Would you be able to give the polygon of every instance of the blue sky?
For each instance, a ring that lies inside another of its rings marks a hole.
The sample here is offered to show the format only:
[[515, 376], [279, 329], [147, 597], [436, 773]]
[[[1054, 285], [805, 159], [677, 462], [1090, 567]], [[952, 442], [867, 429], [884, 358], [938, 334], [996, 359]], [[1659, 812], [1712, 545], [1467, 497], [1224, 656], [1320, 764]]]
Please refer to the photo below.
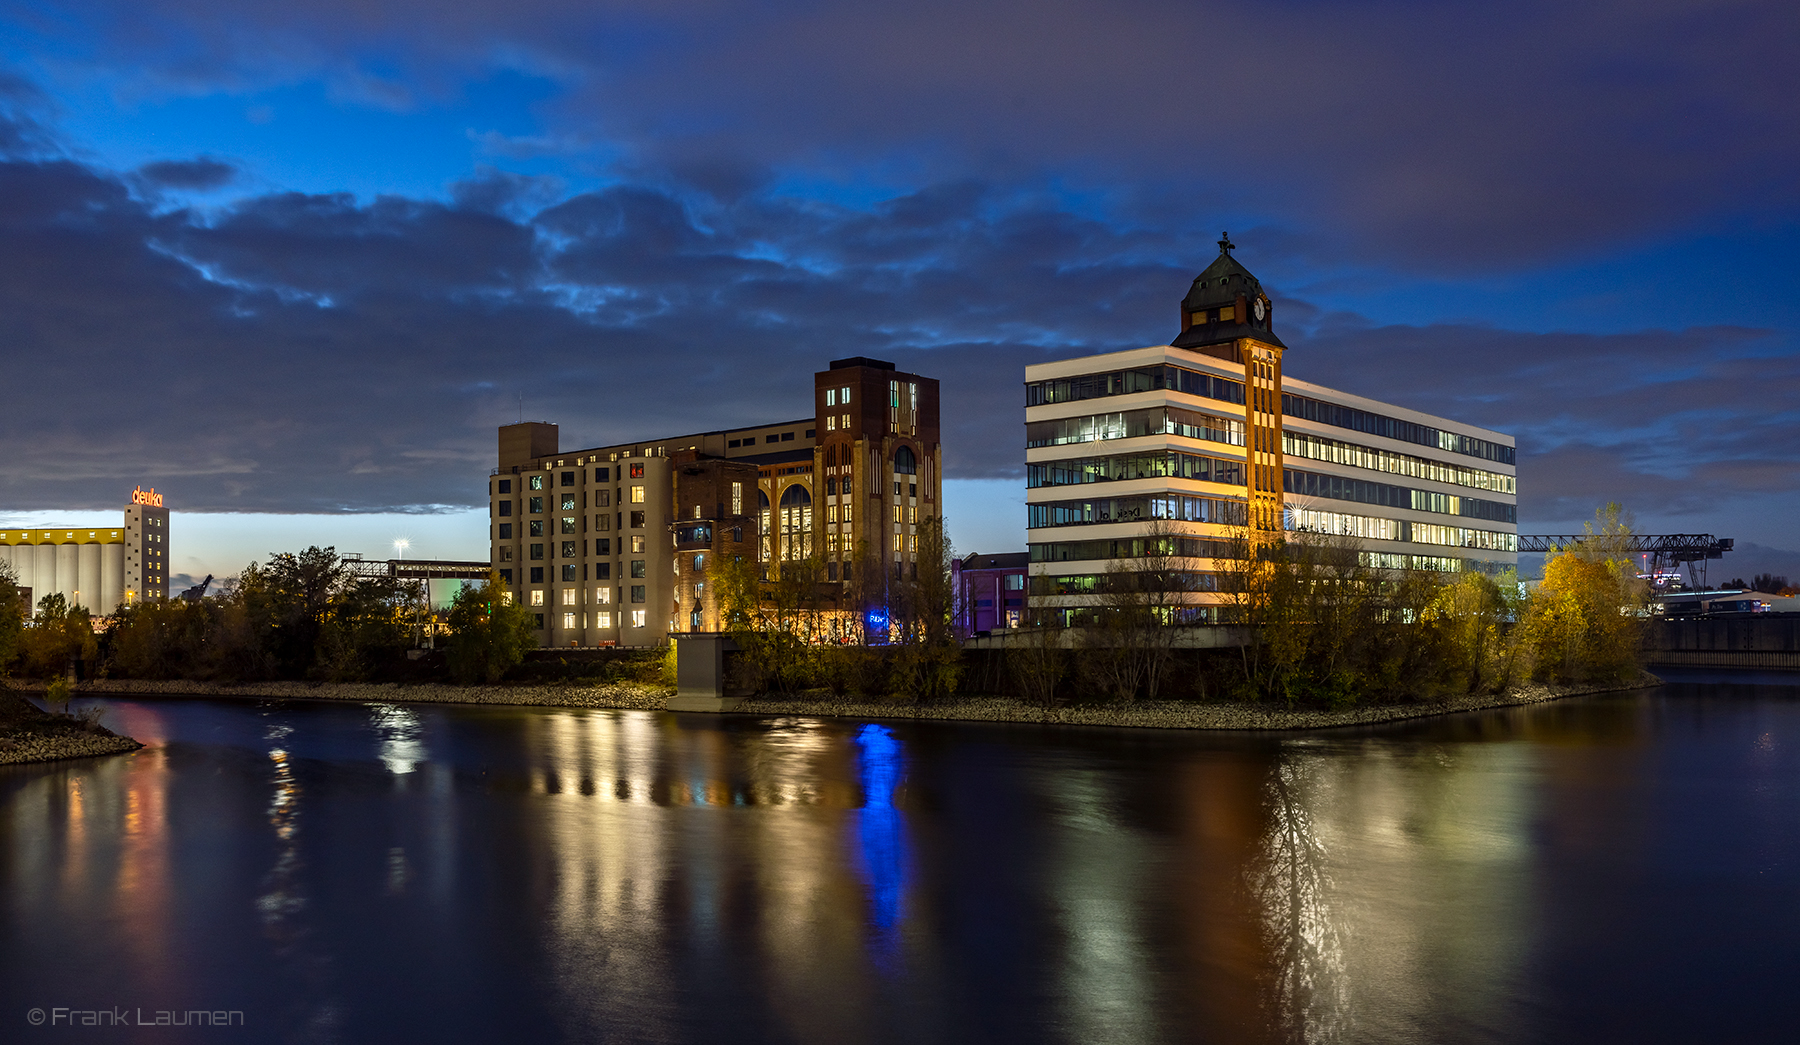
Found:
[[1167, 341], [1178, 301], [1225, 228], [1274, 297], [1293, 375], [1515, 433], [1521, 445], [1521, 528], [1559, 532], [1616, 498], [1657, 531], [1704, 531], [1795, 549], [1800, 449], [1800, 152], [1799, 15], [1782, 3], [1561, 4], [1117, 3], [892, 5], [676, 3], [359, 4], [335, 0], [256, 10], [202, 0], [119, 3], [0, 4], [0, 349], [9, 372], [34, 375], [0, 388], [0, 522], [26, 512], [111, 510], [135, 484], [156, 485], [192, 517], [192, 573], [227, 573], [270, 550], [426, 532], [446, 556], [479, 555], [486, 539], [475, 515], [493, 436], [520, 396], [582, 446], [692, 426], [695, 403], [721, 426], [803, 413], [810, 371], [837, 355], [877, 354], [945, 380], [952, 534], [965, 551], [1022, 546], [1018, 381], [1027, 362]]

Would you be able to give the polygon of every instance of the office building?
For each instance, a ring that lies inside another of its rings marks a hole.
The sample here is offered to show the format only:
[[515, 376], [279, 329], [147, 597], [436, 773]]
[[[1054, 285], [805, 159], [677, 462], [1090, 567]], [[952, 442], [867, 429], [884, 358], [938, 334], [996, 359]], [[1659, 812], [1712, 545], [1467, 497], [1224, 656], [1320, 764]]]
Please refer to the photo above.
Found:
[[70, 607], [81, 606], [96, 616], [110, 616], [118, 607], [142, 600], [167, 597], [170, 514], [160, 493], [135, 488], [118, 527], [55, 526], [0, 530], [0, 563], [10, 568], [17, 584], [28, 592], [33, 609], [47, 594], [60, 593]]
[[720, 630], [721, 613], [717, 566], [741, 556], [768, 573], [787, 563], [820, 560], [823, 607], [847, 616], [880, 609], [852, 603], [871, 598], [874, 577], [911, 577], [917, 570], [919, 524], [941, 516], [942, 457], [936, 380], [898, 371], [891, 362], [854, 356], [813, 375], [813, 415], [788, 421], [572, 450], [561, 449], [558, 425], [533, 421], [499, 428], [497, 467], [489, 478], [491, 560], [514, 597], [533, 609], [542, 643], [549, 646], [655, 645], [672, 633]]
[[1494, 572], [1517, 564], [1515, 443], [1508, 435], [1288, 377], [1287, 347], [1274, 331], [1274, 303], [1222, 239], [1220, 256], [1196, 278], [1181, 305], [1179, 334], [1168, 344], [1027, 367], [1027, 499], [1031, 605], [1074, 615], [1097, 602], [1109, 571], [1128, 571], [1147, 554], [1175, 556], [1184, 571], [1184, 598], [1196, 620], [1216, 619], [1225, 600], [1220, 574], [1234, 538], [1256, 542], [1301, 530], [1355, 537], [1365, 563], [1379, 568]]
[[952, 562], [953, 590], [955, 594], [955, 626], [958, 633], [965, 636], [998, 628], [1015, 628], [1021, 625], [1025, 612], [1025, 596], [1030, 560], [1028, 551], [995, 554], [971, 553]]

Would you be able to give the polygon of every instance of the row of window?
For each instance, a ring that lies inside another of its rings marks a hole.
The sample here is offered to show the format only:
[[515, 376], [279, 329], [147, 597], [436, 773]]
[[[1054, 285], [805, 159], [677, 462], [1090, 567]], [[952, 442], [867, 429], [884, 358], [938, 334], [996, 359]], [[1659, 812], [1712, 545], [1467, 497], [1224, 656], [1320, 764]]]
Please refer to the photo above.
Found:
[[1402, 520], [1387, 519], [1290, 507], [1286, 511], [1285, 528], [1375, 540], [1385, 540], [1516, 553], [1518, 547], [1517, 534]]
[[1329, 403], [1308, 397], [1284, 393], [1282, 397], [1283, 414], [1325, 424], [1476, 457], [1511, 465], [1516, 463], [1516, 448], [1355, 408]]
[[1244, 422], [1240, 419], [1225, 418], [1174, 407], [1153, 408], [1027, 423], [1027, 448], [1159, 435], [1168, 435], [1240, 446], [1244, 445]]
[[[1103, 573], [1071, 575], [1035, 575], [1030, 578], [1028, 595], [1035, 596], [1085, 595], [1104, 593], [1111, 585], [1134, 582], [1138, 578], [1128, 574]], [[1213, 573], [1159, 571], [1143, 586], [1150, 590], [1169, 592], [1216, 592], [1220, 590], [1220, 577]]]
[[1239, 525], [1245, 525], [1248, 519], [1246, 502], [1237, 500], [1165, 494], [1161, 495], [1064, 501], [1028, 505], [1028, 529], [1100, 523], [1163, 520]]
[[1352, 478], [1288, 469], [1284, 471], [1283, 488], [1289, 494], [1342, 500], [1516, 524], [1516, 505], [1422, 490]]
[[1151, 478], [1179, 478], [1242, 486], [1244, 462], [1237, 459], [1221, 458], [1170, 451], [1151, 451], [1146, 453], [1072, 459], [1027, 465], [1028, 488]]
[[1241, 405], [1245, 402], [1243, 382], [1171, 365], [1162, 365], [1029, 383], [1025, 386], [1027, 407], [1150, 391], [1167, 390]]
[[[763, 437], [763, 443], [768, 444], [775, 444], [781, 442], [794, 441], [796, 437], [796, 432], [791, 431], [783, 433], [771, 433]], [[739, 439], [729, 440], [727, 444], [728, 448], [737, 448], [757, 445], [757, 437], [750, 436]], [[815, 430], [809, 429], [805, 431], [805, 438], [814, 438]]]
[[1030, 562], [1078, 561], [1157, 557], [1212, 558], [1230, 558], [1234, 556], [1232, 542], [1180, 536], [1143, 537], [1029, 544]]
[[1322, 438], [1310, 434], [1283, 431], [1283, 453], [1292, 456], [1385, 472], [1507, 494], [1516, 494], [1516, 476], [1509, 475]]
[[[544, 490], [546, 486], [546, 475], [539, 474], [526, 477], [521, 488], [536, 491]], [[598, 483], [611, 482], [611, 469], [607, 467], [593, 468], [593, 481]], [[577, 471], [561, 471], [559, 477], [561, 486], [566, 487], [576, 486], [577, 481]], [[513, 479], [500, 477], [497, 481], [497, 492], [501, 494], [509, 494], [513, 492]], [[643, 463], [635, 463], [628, 466], [630, 478], [643, 478], [645, 474]], [[627, 466], [619, 469], [621, 480], [627, 476]]]

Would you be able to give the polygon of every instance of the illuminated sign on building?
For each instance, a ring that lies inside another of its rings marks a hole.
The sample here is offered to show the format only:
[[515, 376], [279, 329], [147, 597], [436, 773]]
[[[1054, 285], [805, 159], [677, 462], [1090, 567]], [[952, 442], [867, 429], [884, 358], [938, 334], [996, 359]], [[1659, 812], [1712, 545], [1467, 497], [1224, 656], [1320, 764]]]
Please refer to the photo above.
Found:
[[130, 500], [131, 504], [160, 508], [164, 506], [164, 497], [152, 488], [147, 491], [139, 487], [135, 487]]

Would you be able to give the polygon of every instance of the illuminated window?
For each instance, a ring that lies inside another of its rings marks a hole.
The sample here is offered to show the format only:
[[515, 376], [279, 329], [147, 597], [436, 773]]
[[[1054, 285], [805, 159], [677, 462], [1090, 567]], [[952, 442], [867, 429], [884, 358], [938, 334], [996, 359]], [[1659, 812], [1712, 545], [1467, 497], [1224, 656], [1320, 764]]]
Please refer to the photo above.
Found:
[[841, 387], [839, 394], [839, 401], [841, 405], [849, 405], [851, 401], [851, 389], [848, 387]]
[[639, 504], [646, 502], [646, 487], [642, 485], [635, 485], [630, 488], [630, 503]]
[[594, 615], [596, 628], [609, 629], [612, 627], [612, 616], [611, 612], [598, 612]]
[[633, 511], [629, 513], [629, 524], [631, 528], [637, 529], [641, 529], [645, 527], [645, 522], [646, 512], [641, 511]]
[[893, 541], [893, 550], [897, 553], [902, 550], [903, 537], [899, 534], [895, 534], [892, 539]]
[[528, 487], [532, 490], [543, 490], [544, 477], [540, 475], [529, 476]]
[[835, 415], [828, 415], [826, 422], [826, 427], [827, 431], [834, 431], [837, 427], [837, 419]]
[[594, 603], [602, 605], [610, 604], [612, 588], [608, 587], [599, 587], [594, 590]]
[[572, 534], [577, 532], [576, 526], [577, 520], [573, 517], [563, 517], [561, 521], [561, 533], [566, 534]]
[[565, 612], [563, 615], [563, 628], [568, 629], [574, 629], [576, 626], [576, 614], [572, 612]]
[[501, 604], [509, 606], [513, 604], [513, 592], [509, 590], [501, 592]]
[[535, 589], [530, 592], [529, 604], [533, 606], [541, 606], [545, 604], [544, 591], [540, 589]]
[[841, 521], [847, 524], [852, 522], [852, 508], [848, 503], [841, 507]]
[[834, 505], [828, 505], [826, 509], [826, 521], [829, 523], [836, 523], [838, 520], [838, 506]]
[[631, 544], [631, 552], [635, 554], [644, 554], [646, 546], [646, 537], [639, 535], [635, 535], [630, 538]]
[[560, 500], [561, 510], [566, 512], [576, 510], [576, 496], [573, 494], [563, 494]]
[[572, 588], [566, 588], [562, 590], [562, 605], [567, 606], [573, 606], [577, 605], [578, 589]]
[[544, 520], [532, 520], [529, 524], [529, 535], [533, 537], [541, 537], [545, 535]]
[[743, 488], [741, 482], [731, 482], [731, 511], [734, 516], [742, 514]]
[[836, 405], [836, 389], [827, 389], [825, 392], [825, 405], [829, 407]]
[[692, 561], [692, 566], [693, 572], [703, 572], [705, 563], [705, 554], [695, 554]]
[[513, 550], [511, 546], [501, 546], [499, 549], [499, 560], [505, 562], [513, 561]]
[[810, 494], [802, 484], [794, 483], [783, 492], [780, 502], [781, 558], [793, 561], [801, 561], [811, 557], [812, 550], [812, 506]]
[[640, 463], [630, 465], [629, 478], [644, 478], [644, 465]]
[[646, 625], [647, 611], [643, 610], [635, 610], [631, 612], [632, 627], [642, 628]]

